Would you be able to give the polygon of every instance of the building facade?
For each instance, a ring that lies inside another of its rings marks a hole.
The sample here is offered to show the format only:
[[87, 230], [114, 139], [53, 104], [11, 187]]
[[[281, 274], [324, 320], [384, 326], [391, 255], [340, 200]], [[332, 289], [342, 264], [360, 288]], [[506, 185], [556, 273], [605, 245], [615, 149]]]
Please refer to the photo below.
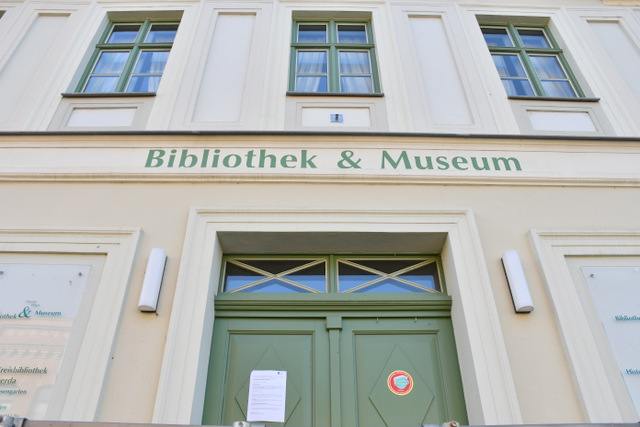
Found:
[[639, 422], [640, 407], [640, 3], [636, 0], [401, 1], [314, 2], [299, 0], [193, 1], [25, 0], [0, 3], [0, 415], [45, 420], [224, 425], [243, 420], [300, 427], [415, 426], [455, 420], [468, 425]]

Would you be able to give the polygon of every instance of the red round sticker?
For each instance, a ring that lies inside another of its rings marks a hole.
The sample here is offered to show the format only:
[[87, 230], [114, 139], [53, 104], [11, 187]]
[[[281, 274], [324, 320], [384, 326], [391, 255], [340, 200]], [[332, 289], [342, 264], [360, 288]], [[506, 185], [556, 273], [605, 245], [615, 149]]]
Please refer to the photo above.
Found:
[[389, 375], [387, 383], [389, 388], [394, 394], [399, 395], [406, 395], [412, 391], [413, 385], [413, 380], [410, 374], [409, 375], [406, 371], [398, 370], [393, 372]]

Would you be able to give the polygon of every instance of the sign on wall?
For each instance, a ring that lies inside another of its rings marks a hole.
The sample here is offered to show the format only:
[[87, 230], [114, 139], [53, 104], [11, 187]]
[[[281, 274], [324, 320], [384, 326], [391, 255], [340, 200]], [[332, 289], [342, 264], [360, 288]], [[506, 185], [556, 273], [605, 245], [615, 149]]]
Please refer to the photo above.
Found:
[[22, 264], [0, 264], [0, 352], [0, 415], [38, 419], [44, 419], [52, 395], [52, 391], [71, 332], [73, 323], [77, 315], [92, 266], [81, 265]]
[[230, 142], [192, 146], [183, 145], [151, 147], [136, 146], [134, 141], [124, 147], [105, 147], [89, 144], [85, 147], [71, 146], [64, 149], [23, 146], [0, 149], [0, 178], [8, 176], [24, 178], [36, 173], [40, 179], [50, 175], [57, 180], [89, 175], [92, 179], [108, 180], [135, 175], [137, 179], [171, 179], [180, 181], [190, 179], [237, 180], [300, 179], [306, 181], [310, 178], [336, 180], [359, 178], [379, 180], [468, 180], [475, 183], [480, 179], [497, 179], [533, 183], [540, 180], [588, 184], [604, 180], [609, 184], [617, 181], [624, 185], [636, 185], [640, 180], [639, 168], [640, 152], [628, 150], [623, 155], [608, 148], [592, 146], [574, 147], [569, 152], [563, 144], [513, 148], [492, 141], [490, 149], [480, 149], [475, 145], [462, 146], [435, 140], [425, 144], [394, 147], [394, 142], [385, 141], [384, 146], [394, 148], [364, 147], [355, 143], [338, 148], [302, 143], [286, 147], [263, 147], [261, 143], [255, 146]]
[[585, 267], [581, 269], [613, 353], [636, 410], [640, 415], [640, 266], [630, 266], [628, 267]]

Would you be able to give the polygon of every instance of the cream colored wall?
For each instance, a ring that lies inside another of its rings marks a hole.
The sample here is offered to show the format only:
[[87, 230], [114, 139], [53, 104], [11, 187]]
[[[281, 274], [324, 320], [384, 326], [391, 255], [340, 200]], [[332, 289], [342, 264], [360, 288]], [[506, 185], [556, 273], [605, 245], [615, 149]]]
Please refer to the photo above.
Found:
[[[188, 212], [191, 206], [224, 207], [289, 207], [298, 209], [328, 207], [354, 208], [443, 209], [471, 208], [475, 215], [491, 280], [525, 423], [556, 423], [584, 421], [574, 389], [551, 308], [526, 237], [527, 232], [533, 228], [554, 229], [597, 229], [640, 228], [638, 215], [638, 188], [505, 187], [404, 185], [260, 184], [207, 184], [64, 183], [4, 183], [2, 198], [16, 208], [0, 210], [0, 224], [14, 227], [59, 226], [142, 227], [143, 231], [113, 355], [111, 368], [98, 418], [103, 421], [149, 422], [151, 417], [170, 310], [172, 303]], [[169, 259], [157, 314], [139, 313], [136, 307], [147, 255], [152, 247], [162, 247], [167, 251]], [[520, 252], [536, 309], [532, 314], [520, 315], [514, 313], [500, 261], [501, 254], [508, 249], [516, 249]]]
[[[340, 10], [369, 14], [372, 19], [384, 98], [287, 98], [291, 18], [295, 11], [336, 10], [336, 3], [183, 1], [178, 3], [102, 1], [0, 2], [0, 83], [0, 98], [5, 99], [1, 131], [63, 129], [74, 105], [86, 108], [139, 107], [131, 128], [151, 130], [282, 130], [305, 129], [300, 110], [315, 107], [319, 114], [340, 107], [349, 121], [348, 111], [369, 111], [369, 120], [358, 120], [349, 130], [514, 134], [538, 131], [526, 125], [528, 110], [591, 114], [601, 135], [638, 136], [640, 109], [637, 82], [618, 70], [640, 44], [640, 14], [637, 1], [553, 0], [426, 2], [420, 1], [340, 2]], [[544, 173], [520, 179], [512, 173], [507, 180], [483, 179], [483, 186], [469, 178], [433, 178], [445, 183], [439, 186], [427, 177], [403, 177], [400, 184], [390, 178], [334, 179], [302, 184], [300, 176], [279, 175], [261, 182], [258, 175], [201, 182], [193, 174], [187, 183], [172, 175], [165, 183], [157, 175], [143, 184], [120, 163], [100, 176], [73, 180], [53, 162], [54, 155], [34, 161], [35, 169], [23, 170], [2, 162], [0, 224], [4, 227], [143, 228], [97, 419], [104, 421], [151, 422], [190, 208], [197, 206], [212, 208], [245, 207], [305, 209], [323, 208], [448, 210], [471, 209], [476, 219], [524, 423], [568, 423], [588, 421], [572, 378], [552, 304], [527, 235], [532, 229], [639, 230], [640, 191], [637, 175], [603, 174], [594, 179], [578, 164], [560, 164], [575, 174], [565, 179], [559, 168], [551, 180]], [[109, 13], [141, 10], [182, 12], [181, 26], [157, 97], [140, 100], [66, 100], [59, 96], [76, 82]], [[506, 98], [477, 26], [477, 15], [513, 16], [548, 20], [591, 95], [602, 99], [597, 103], [526, 105], [521, 108]], [[515, 315], [499, 257], [508, 249], [519, 250], [535, 304], [534, 313]], [[165, 248], [169, 258], [157, 313], [140, 313], [136, 308], [147, 257], [152, 247]], [[91, 147], [113, 144], [119, 150], [129, 149], [132, 138], [92, 137], [76, 140], [62, 136], [50, 140], [20, 141], [15, 147], [48, 146]], [[636, 154], [635, 146], [627, 141], [589, 141], [577, 148], [568, 141], [557, 157], [584, 151], [593, 156], [611, 154], [606, 151]], [[37, 38], [48, 38], [51, 47], [44, 56], [23, 56], [19, 50]], [[460, 140], [451, 150], [501, 150], [496, 141]], [[345, 147], [358, 138], [320, 136], [311, 141], [325, 148]], [[388, 137], [364, 148], [379, 148], [395, 142], [410, 149], [427, 147], [396, 137]], [[430, 66], [433, 57], [446, 66], [448, 92], [433, 84], [440, 70]], [[522, 143], [515, 139], [504, 144], [532, 161], [540, 161]], [[220, 47], [241, 56], [232, 68], [222, 66]], [[259, 147], [288, 146], [280, 134], [260, 139]], [[172, 138], [149, 136], [136, 149], [146, 149], [157, 143], [175, 144]], [[623, 39], [627, 50], [608, 55], [606, 42]], [[178, 148], [221, 141], [204, 137], [177, 143]], [[447, 93], [457, 93], [456, 102], [441, 111], [437, 107], [447, 100]], [[221, 139], [226, 148], [248, 143], [233, 138]], [[422, 50], [424, 39], [439, 39], [437, 48]], [[37, 174], [33, 181], [13, 182], [20, 173]], [[242, 49], [234, 50], [223, 42], [240, 39]], [[36, 182], [39, 167], [50, 173], [43, 182]], [[312, 130], [346, 130], [334, 125], [316, 126]], [[29, 79], [12, 86], [6, 77]], [[542, 141], [539, 145], [552, 147], [558, 141]], [[231, 76], [229, 88], [219, 82]]]
[[[341, 2], [338, 8], [332, 3], [286, 2], [184, 1], [179, 3], [102, 1], [72, 2], [0, 2], [0, 10], [6, 11], [0, 19], [0, 92], [5, 99], [0, 114], [0, 130], [170, 129], [351, 130], [464, 133], [551, 133], [630, 136], [640, 133], [635, 117], [640, 114], [637, 80], [633, 78], [640, 44], [640, 16], [631, 1], [620, 1], [608, 6], [597, 0], [478, 2], [409, 2], [389, 0], [385, 2]], [[292, 15], [308, 11], [324, 16], [337, 10], [372, 18], [383, 98], [349, 97], [301, 97], [287, 96]], [[122, 16], [139, 11], [181, 14], [181, 25], [156, 97], [148, 98], [64, 98], [60, 93], [73, 91], [109, 16]], [[529, 101], [525, 107], [507, 98], [478, 27], [478, 17], [517, 17], [524, 22], [548, 23], [589, 97], [601, 99], [597, 102]], [[332, 109], [344, 115], [343, 124], [328, 123], [326, 111]], [[32, 46], [44, 46], [48, 43], [45, 55], [23, 55]], [[104, 114], [85, 114], [99, 107]], [[584, 123], [568, 123], [577, 115]]]

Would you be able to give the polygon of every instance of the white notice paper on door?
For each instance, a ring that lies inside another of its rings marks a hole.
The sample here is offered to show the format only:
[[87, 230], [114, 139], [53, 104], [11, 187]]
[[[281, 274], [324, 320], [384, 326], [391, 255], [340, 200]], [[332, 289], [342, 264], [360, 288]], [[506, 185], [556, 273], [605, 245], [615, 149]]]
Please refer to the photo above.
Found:
[[252, 371], [250, 377], [250, 381], [248, 401], [247, 421], [251, 422], [255, 421], [268, 422], [285, 422], [286, 382], [287, 371]]

